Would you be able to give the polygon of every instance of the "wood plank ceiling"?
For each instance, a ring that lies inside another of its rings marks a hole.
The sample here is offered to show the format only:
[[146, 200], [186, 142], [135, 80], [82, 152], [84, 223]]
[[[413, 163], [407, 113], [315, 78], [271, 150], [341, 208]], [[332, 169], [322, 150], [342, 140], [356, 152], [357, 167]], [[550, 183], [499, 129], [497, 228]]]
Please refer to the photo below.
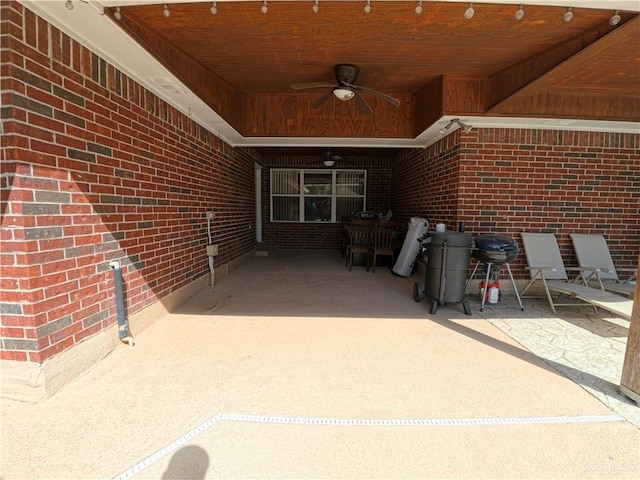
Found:
[[[217, 14], [210, 13], [211, 2], [169, 3], [166, 17], [160, 4], [119, 7], [120, 20], [114, 19], [115, 7], [106, 10], [110, 17], [244, 137], [353, 137], [414, 138], [444, 115], [532, 117], [566, 119], [640, 121], [640, 16], [634, 12], [620, 12], [621, 22], [614, 26], [609, 23], [613, 10], [572, 8], [573, 20], [563, 21], [564, 7], [525, 5], [523, 20], [513, 18], [519, 4], [474, 4], [475, 16], [465, 20], [466, 3], [424, 1], [422, 14], [415, 14], [416, 1], [371, 1], [371, 13], [364, 13], [366, 2], [322, 0], [316, 14], [311, 1], [269, 1], [267, 14], [261, 13], [262, 2], [217, 2]], [[309, 82], [335, 83], [333, 67], [340, 63], [356, 64], [361, 70], [356, 84], [391, 95], [400, 101], [398, 108], [371, 95], [361, 94], [374, 112], [365, 116], [352, 101], [341, 101], [332, 96], [316, 109], [311, 105], [331, 88], [292, 90], [291, 84]]]

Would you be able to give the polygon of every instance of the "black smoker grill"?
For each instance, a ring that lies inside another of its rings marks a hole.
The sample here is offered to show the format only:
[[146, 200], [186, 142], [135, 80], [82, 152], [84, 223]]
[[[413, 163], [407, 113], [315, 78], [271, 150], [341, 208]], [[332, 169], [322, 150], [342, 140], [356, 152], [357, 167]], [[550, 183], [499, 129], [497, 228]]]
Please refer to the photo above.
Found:
[[[500, 266], [504, 264], [506, 267], [513, 286], [514, 290], [522, 311], [524, 310], [509, 264], [517, 256], [519, 251], [517, 244], [514, 239], [504, 236], [492, 234], [484, 234], [476, 237], [474, 241], [474, 247], [472, 251], [472, 256], [478, 261], [471, 275], [470, 279], [474, 277], [480, 263], [486, 264], [486, 275], [484, 283], [486, 289], [488, 287], [490, 274], [493, 274], [495, 282], [499, 276]], [[483, 311], [486, 295], [482, 294], [481, 311]]]
[[468, 303], [464, 300], [466, 287], [465, 280], [469, 268], [472, 245], [472, 236], [462, 232], [433, 232], [431, 236], [431, 241], [427, 245], [427, 264], [424, 290], [420, 283], [415, 282], [413, 297], [416, 302], [420, 302], [423, 295], [431, 300], [430, 314], [435, 314], [439, 304], [444, 306], [448, 303], [460, 303], [466, 315], [472, 315]]

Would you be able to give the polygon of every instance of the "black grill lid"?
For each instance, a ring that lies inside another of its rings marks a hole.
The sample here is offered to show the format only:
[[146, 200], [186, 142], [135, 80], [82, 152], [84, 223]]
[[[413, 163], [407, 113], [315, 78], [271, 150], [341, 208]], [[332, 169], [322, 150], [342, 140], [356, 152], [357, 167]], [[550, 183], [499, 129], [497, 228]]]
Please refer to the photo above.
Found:
[[481, 261], [495, 263], [507, 263], [514, 259], [518, 253], [518, 246], [515, 240], [509, 237], [492, 234], [484, 234], [476, 237], [474, 241], [475, 247], [472, 253], [475, 258]]

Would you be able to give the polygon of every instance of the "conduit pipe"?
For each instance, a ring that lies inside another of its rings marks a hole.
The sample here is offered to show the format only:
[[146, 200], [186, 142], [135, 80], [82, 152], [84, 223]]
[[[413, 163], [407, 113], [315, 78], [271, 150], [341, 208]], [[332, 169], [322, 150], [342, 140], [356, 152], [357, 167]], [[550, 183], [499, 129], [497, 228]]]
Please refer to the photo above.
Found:
[[129, 330], [129, 325], [126, 315], [124, 297], [123, 279], [120, 261], [116, 260], [109, 263], [109, 267], [114, 271], [114, 284], [119, 336], [120, 341], [130, 346], [134, 346], [134, 340]]

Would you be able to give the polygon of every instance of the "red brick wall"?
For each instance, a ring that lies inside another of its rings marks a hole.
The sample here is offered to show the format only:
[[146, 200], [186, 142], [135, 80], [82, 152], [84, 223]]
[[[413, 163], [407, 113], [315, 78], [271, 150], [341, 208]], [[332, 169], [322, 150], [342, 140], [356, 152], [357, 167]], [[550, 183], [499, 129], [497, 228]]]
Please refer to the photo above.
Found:
[[3, 21], [2, 54], [2, 223], [0, 228], [2, 277], [2, 359], [41, 361], [116, 322], [112, 274], [107, 267], [112, 259], [122, 260], [128, 316], [208, 273], [205, 246], [207, 239], [206, 209], [214, 210], [213, 241], [221, 246], [216, 264], [223, 264], [255, 248], [254, 160], [246, 153], [235, 151], [182, 114], [16, 2], [3, 2], [0, 17]]
[[413, 217], [426, 218], [430, 223], [430, 228], [433, 229], [436, 223], [445, 223], [450, 228], [456, 225], [458, 220], [457, 205], [458, 201], [459, 163], [459, 145], [457, 132], [455, 132], [424, 150], [415, 150], [403, 152], [395, 159], [392, 178], [391, 203], [391, 208], [399, 221], [406, 223]]
[[[321, 157], [269, 157], [262, 160], [264, 167], [262, 174], [262, 203], [263, 243], [268, 246], [286, 249], [303, 249], [340, 250], [342, 230], [340, 223], [298, 223], [270, 222], [270, 168], [324, 168]], [[391, 159], [385, 158], [353, 158], [345, 157], [332, 168], [363, 169], [367, 170], [367, 210], [386, 213], [390, 207], [390, 187], [392, 163]]]
[[[616, 266], [620, 268], [632, 268], [637, 264], [640, 247], [640, 135], [586, 132], [502, 129], [476, 129], [468, 133], [455, 132], [420, 154], [401, 158], [395, 165], [393, 180], [393, 208], [406, 219], [412, 216], [425, 216], [432, 223], [442, 221], [454, 230], [460, 221], [465, 221], [467, 230], [474, 235], [492, 232], [514, 237], [521, 246], [519, 232], [547, 232], [556, 234], [567, 267], [577, 264], [568, 233], [603, 234], [607, 240]], [[527, 278], [525, 258], [523, 253], [511, 263], [515, 276]]]

